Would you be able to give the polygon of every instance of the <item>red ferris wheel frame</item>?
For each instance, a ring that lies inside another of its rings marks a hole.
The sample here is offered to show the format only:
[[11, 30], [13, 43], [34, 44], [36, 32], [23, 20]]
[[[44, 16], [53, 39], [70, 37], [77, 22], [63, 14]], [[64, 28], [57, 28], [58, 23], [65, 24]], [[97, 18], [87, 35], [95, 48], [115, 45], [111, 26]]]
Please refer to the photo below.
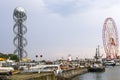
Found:
[[106, 58], [118, 58], [119, 47], [118, 34], [116, 25], [113, 19], [109, 17], [110, 18], [106, 18], [105, 22], [104, 22], [102, 34], [103, 40], [103, 44], [106, 55]]

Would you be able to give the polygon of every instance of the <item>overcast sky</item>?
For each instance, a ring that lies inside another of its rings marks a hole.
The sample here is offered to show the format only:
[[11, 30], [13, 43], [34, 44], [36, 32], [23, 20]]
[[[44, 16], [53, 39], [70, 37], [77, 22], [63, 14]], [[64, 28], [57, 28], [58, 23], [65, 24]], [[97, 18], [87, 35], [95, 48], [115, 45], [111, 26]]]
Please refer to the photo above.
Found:
[[120, 1], [118, 0], [1, 0], [0, 3], [0, 52], [7, 53], [12, 53], [15, 49], [14, 45], [13, 44], [13, 37], [14, 39], [15, 35], [13, 32], [13, 26], [15, 23], [13, 19], [13, 12], [16, 7], [21, 6], [25, 8], [27, 13], [27, 19], [26, 24], [28, 31], [25, 35], [28, 42], [28, 44], [25, 49], [26, 49], [30, 58], [35, 59], [35, 55], [43, 55], [43, 59], [51, 60], [60, 59], [62, 56], [65, 60], [67, 58], [68, 54], [71, 54], [73, 58], [77, 57], [82, 58], [92, 58], [95, 53], [95, 49], [99, 44], [100, 46], [101, 54], [104, 54], [103, 47], [102, 34], [102, 30], [104, 22], [107, 17], [112, 17], [116, 23], [118, 31], [118, 37], [120, 34], [119, 35], [120, 27]]

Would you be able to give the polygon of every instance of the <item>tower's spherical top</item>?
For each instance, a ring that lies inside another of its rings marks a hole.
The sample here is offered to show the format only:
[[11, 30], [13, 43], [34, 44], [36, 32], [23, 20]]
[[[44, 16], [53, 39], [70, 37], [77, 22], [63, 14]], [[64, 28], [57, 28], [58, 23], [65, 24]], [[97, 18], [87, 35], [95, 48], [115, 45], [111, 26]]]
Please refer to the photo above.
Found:
[[22, 18], [26, 16], [26, 12], [24, 8], [20, 7], [18, 7], [14, 9], [14, 11], [13, 15], [17, 18]]

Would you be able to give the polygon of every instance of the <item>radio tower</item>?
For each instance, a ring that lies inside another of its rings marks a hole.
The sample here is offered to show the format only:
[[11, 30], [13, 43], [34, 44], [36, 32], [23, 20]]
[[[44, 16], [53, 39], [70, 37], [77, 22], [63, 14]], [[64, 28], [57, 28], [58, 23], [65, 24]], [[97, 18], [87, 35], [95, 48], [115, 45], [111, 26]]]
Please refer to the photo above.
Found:
[[18, 7], [14, 9], [13, 18], [15, 22], [13, 29], [13, 31], [15, 34], [16, 35], [13, 41], [14, 45], [15, 45], [16, 49], [14, 52], [14, 54], [17, 54], [19, 58], [19, 62], [20, 61], [24, 58], [27, 57], [27, 53], [25, 49], [24, 51], [24, 47], [27, 45], [27, 41], [25, 37], [24, 36], [24, 35], [27, 31], [27, 29], [25, 25], [24, 24], [27, 18], [25, 9], [21, 7]]

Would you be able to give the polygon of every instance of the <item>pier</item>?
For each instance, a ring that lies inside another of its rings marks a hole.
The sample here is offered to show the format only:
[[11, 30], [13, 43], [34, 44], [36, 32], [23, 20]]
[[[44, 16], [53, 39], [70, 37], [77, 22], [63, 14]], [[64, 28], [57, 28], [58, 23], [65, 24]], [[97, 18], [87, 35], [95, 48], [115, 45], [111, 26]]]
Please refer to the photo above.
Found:
[[12, 80], [72, 80], [72, 78], [78, 75], [83, 74], [89, 71], [85, 68], [81, 69], [80, 68], [78, 69], [73, 69], [65, 70], [63, 71], [61, 76], [57, 77], [59, 76], [55, 76], [53, 72], [51, 73], [31, 73], [17, 74], [12, 76]]

